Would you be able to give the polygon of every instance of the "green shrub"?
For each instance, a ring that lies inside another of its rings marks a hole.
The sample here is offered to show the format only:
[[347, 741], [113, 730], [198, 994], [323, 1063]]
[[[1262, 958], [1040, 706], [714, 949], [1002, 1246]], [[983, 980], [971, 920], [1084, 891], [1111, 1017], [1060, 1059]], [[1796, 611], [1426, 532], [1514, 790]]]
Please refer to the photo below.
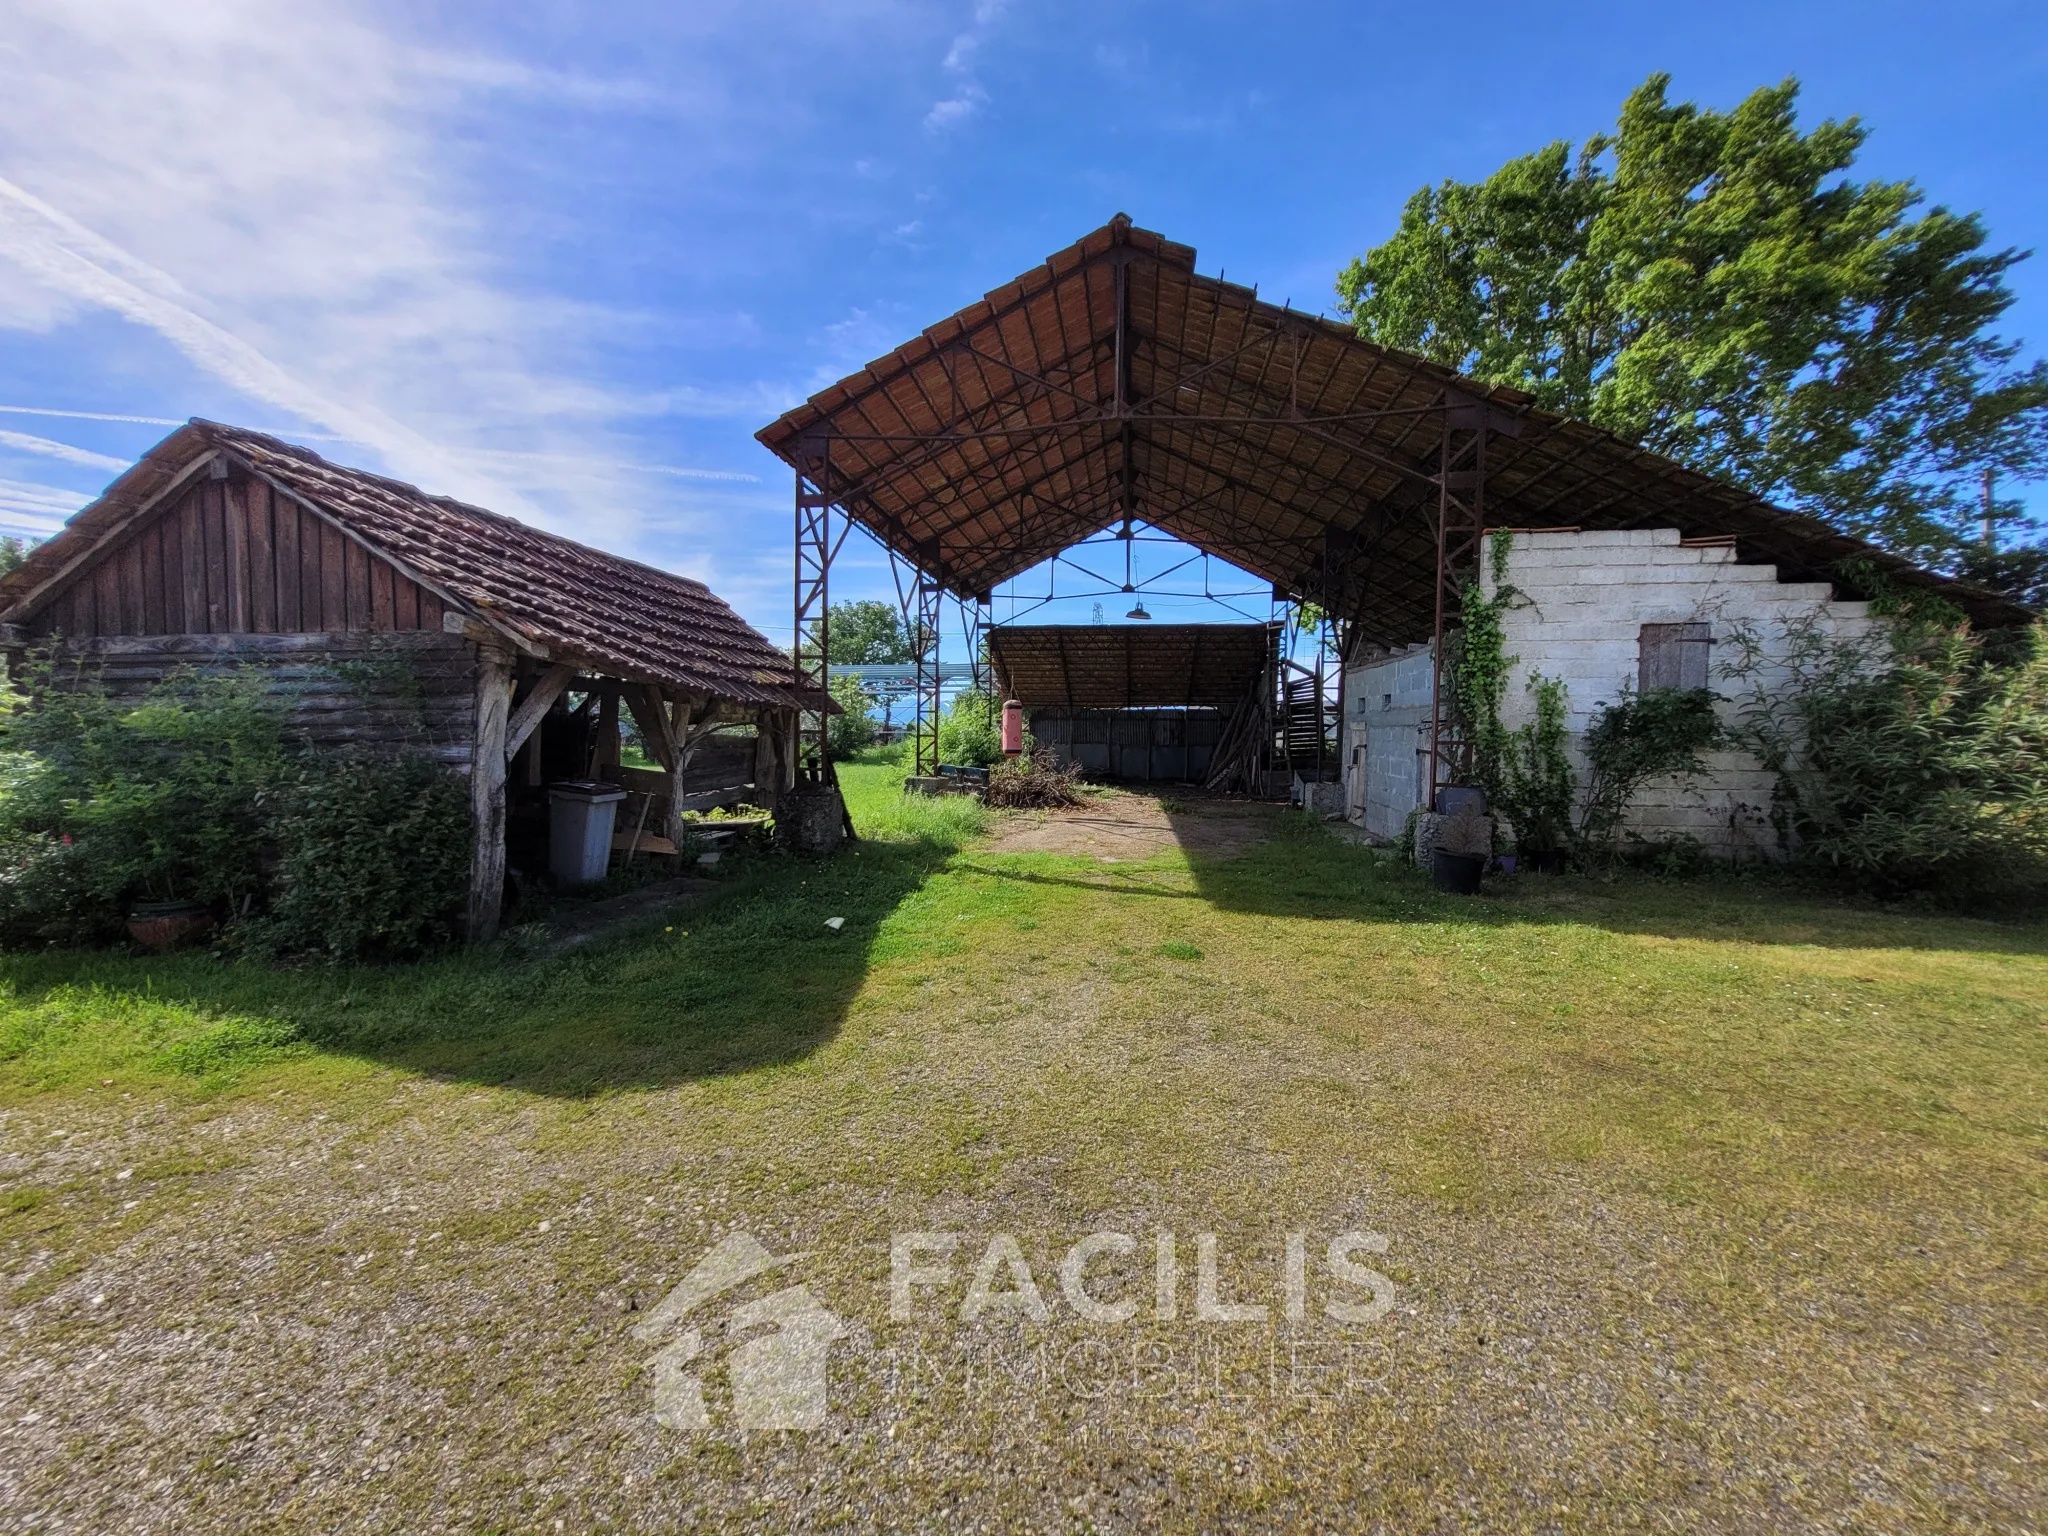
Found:
[[374, 758], [316, 753], [287, 741], [290, 701], [259, 668], [172, 673], [137, 701], [106, 697], [89, 671], [31, 668], [0, 714], [0, 942], [85, 943], [117, 938], [130, 905], [137, 900], [187, 900], [210, 906], [250, 946], [263, 952], [388, 959], [412, 955], [446, 937], [468, 882], [469, 834], [466, 786], [421, 752]]
[[0, 938], [57, 942], [90, 941], [118, 931], [127, 903], [135, 899], [192, 900], [233, 912], [245, 910], [264, 888], [267, 823], [292, 764], [283, 737], [283, 713], [259, 675], [174, 673], [137, 702], [110, 699], [96, 689], [90, 674], [55, 677], [44, 667], [24, 679], [36, 700], [31, 708], [17, 695], [0, 723]]
[[828, 749], [833, 759], [843, 761], [874, 744], [880, 729], [871, 712], [878, 702], [857, 676], [843, 675], [830, 679], [829, 692], [843, 712], [830, 717], [828, 727]]
[[1567, 690], [1563, 681], [1532, 674], [1526, 685], [1535, 702], [1535, 717], [1502, 740], [1497, 777], [1498, 809], [1513, 827], [1517, 855], [1524, 857], [1568, 848], [1573, 837], [1573, 806], [1577, 783], [1567, 750], [1566, 708]]
[[1832, 638], [1814, 615], [1787, 625], [1784, 647], [1767, 649], [1753, 632], [1736, 635], [1728, 675], [1765, 681], [1744, 706], [1735, 740], [1755, 753], [1776, 778], [1773, 818], [1784, 846], [1801, 862], [1885, 894], [1931, 892], [1987, 900], [2048, 895], [2048, 636], [2038, 624], [2003, 647], [2010, 660], [1990, 660], [1982, 640], [1951, 614], [1916, 612], [1880, 592], [1874, 608], [1888, 623], [1880, 643]]
[[1695, 775], [1705, 770], [1701, 755], [1724, 740], [1713, 693], [1704, 689], [1653, 688], [1637, 693], [1625, 684], [1619, 700], [1600, 709], [1589, 726], [1583, 744], [1589, 767], [1586, 802], [1580, 816], [1580, 842], [1594, 851], [1610, 850], [1628, 806], [1642, 786], [1658, 778]]
[[248, 942], [262, 953], [316, 955], [339, 961], [410, 959], [453, 938], [467, 892], [472, 851], [468, 787], [424, 752], [410, 751], [395, 757], [333, 757], [311, 763], [283, 797], [273, 826], [278, 858], [270, 911], [249, 925]]
[[987, 766], [1002, 759], [1000, 724], [1001, 706], [984, 690], [967, 689], [956, 695], [947, 711], [940, 719], [938, 734], [939, 757], [942, 763], [961, 766]]

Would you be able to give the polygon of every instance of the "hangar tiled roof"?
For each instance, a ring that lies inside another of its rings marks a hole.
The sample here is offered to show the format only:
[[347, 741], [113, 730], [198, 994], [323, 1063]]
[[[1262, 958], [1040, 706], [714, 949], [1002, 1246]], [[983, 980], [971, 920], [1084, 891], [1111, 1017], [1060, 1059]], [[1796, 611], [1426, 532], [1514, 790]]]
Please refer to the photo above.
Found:
[[1942, 592], [1984, 626], [2027, 622], [2032, 614], [1997, 593], [1948, 578], [1583, 423], [1539, 408], [1528, 393], [1483, 384], [1430, 361], [1365, 341], [1352, 327], [1260, 299], [1256, 290], [1195, 272], [1196, 251], [1117, 218], [764, 427], [757, 438], [796, 469], [830, 482], [820, 488], [886, 546], [963, 599], [978, 596], [1129, 515], [1272, 582], [1279, 591], [1348, 609], [1362, 639], [1397, 646], [1430, 637], [1436, 592], [1438, 461], [1449, 423], [1465, 414], [1497, 424], [1485, 474], [1485, 516], [1493, 527], [1677, 528], [1686, 537], [1735, 536], [1746, 562], [1777, 564], [1787, 580], [1824, 580], [1861, 561], [1903, 586]]
[[1169, 624], [1161, 625], [999, 625], [988, 630], [990, 657], [1000, 691], [1029, 707], [1060, 706], [1085, 709], [1236, 706], [1274, 664], [1277, 626], [1268, 624]]

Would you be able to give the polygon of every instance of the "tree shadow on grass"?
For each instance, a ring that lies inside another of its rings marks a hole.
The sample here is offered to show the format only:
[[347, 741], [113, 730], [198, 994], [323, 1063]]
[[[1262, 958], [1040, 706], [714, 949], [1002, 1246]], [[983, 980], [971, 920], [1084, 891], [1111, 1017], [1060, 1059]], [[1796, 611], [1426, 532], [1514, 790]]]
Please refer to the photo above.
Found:
[[[950, 858], [950, 849], [933, 844], [863, 842], [824, 862], [770, 855], [700, 902], [552, 959], [522, 960], [515, 942], [403, 967], [275, 969], [190, 953], [154, 958], [66, 950], [0, 957], [0, 977], [33, 1015], [39, 1002], [100, 1022], [147, 1014], [159, 1022], [139, 1025], [132, 1066], [217, 1081], [295, 1051], [358, 1058], [441, 1079], [563, 1097], [652, 1088], [798, 1062], [834, 1039], [869, 970], [871, 948], [884, 920]], [[202, 1016], [197, 1025], [177, 1023], [177, 1012]], [[102, 1056], [106, 1071], [125, 1069]]]
[[1480, 897], [1460, 897], [1434, 891], [1426, 874], [1389, 850], [1373, 850], [1345, 840], [1304, 814], [1276, 816], [1268, 840], [1233, 858], [1189, 858], [1197, 892], [1221, 910], [1309, 920], [1592, 926], [1618, 933], [1678, 939], [1842, 949], [1905, 949], [2048, 955], [2048, 920], [1993, 921], [1936, 909], [1920, 910], [1856, 902], [1798, 885], [1778, 873], [1717, 873], [1691, 880], [1626, 870], [1612, 876], [1490, 876]]

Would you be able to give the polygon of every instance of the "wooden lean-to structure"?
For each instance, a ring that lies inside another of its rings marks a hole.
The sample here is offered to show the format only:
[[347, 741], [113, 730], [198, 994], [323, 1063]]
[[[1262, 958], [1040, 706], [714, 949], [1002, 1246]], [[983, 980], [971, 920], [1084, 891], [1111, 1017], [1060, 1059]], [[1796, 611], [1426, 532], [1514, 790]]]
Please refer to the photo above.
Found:
[[[164, 439], [0, 583], [0, 616], [12, 644], [64, 661], [64, 673], [115, 691], [140, 692], [177, 666], [262, 666], [292, 699], [297, 725], [315, 745], [368, 751], [417, 743], [469, 778], [476, 840], [467, 922], [472, 938], [490, 937], [500, 920], [510, 825], [515, 849], [545, 844], [546, 782], [564, 778], [605, 778], [635, 792], [636, 846], [676, 846], [685, 810], [744, 798], [771, 806], [793, 781], [797, 707], [789, 658], [701, 583], [622, 558], [398, 481], [330, 463], [314, 452], [265, 435], [197, 419]], [[622, 710], [659, 773], [620, 766]], [[718, 727], [752, 727], [736, 747], [718, 745]], [[376, 682], [396, 661], [404, 678], [387, 688]]]

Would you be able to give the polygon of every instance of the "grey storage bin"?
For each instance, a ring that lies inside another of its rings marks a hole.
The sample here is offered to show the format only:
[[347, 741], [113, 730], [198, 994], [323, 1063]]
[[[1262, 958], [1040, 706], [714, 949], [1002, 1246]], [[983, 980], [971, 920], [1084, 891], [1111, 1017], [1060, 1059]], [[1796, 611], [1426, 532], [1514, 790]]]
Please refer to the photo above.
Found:
[[559, 782], [549, 786], [550, 810], [550, 870], [556, 879], [567, 884], [589, 884], [603, 880], [609, 865], [617, 806], [626, 797], [626, 791], [613, 784], [587, 780]]

